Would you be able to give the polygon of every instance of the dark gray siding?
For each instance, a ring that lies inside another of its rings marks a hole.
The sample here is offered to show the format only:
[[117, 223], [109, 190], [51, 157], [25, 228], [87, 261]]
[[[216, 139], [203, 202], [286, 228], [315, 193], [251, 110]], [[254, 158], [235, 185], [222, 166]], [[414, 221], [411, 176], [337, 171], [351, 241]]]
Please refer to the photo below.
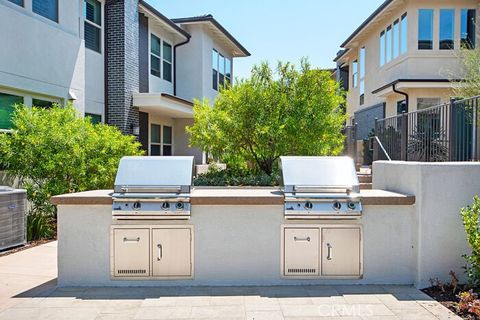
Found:
[[374, 128], [375, 122], [375, 118], [381, 119], [385, 117], [385, 104], [381, 103], [361, 110], [354, 114], [355, 121], [357, 125], [356, 134], [356, 139], [359, 140], [367, 139], [369, 134]]
[[132, 134], [132, 128], [139, 125], [138, 113], [138, 109], [133, 107], [133, 92], [138, 92], [139, 88], [139, 59], [138, 55], [139, 43], [138, 0], [110, 0], [106, 2], [106, 37], [107, 55], [106, 59], [107, 103], [108, 123], [117, 126], [125, 134]]
[[148, 22], [148, 18], [141, 13], [139, 13], [139, 92], [144, 93], [149, 93], [149, 50], [148, 52], [149, 44], [149, 37]]

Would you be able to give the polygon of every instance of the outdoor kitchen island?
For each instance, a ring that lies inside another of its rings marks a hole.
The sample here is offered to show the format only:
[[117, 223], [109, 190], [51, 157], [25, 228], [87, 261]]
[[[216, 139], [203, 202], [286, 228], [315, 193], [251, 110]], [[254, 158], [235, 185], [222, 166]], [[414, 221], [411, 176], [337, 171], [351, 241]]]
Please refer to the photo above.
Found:
[[416, 236], [414, 210], [415, 197], [381, 190], [362, 190], [358, 196], [363, 208], [361, 215], [355, 219], [317, 218], [308, 219], [286, 218], [284, 192], [279, 188], [194, 188], [189, 195], [190, 216], [177, 219], [112, 219], [113, 194], [112, 190], [90, 191], [53, 197], [52, 202], [58, 207], [58, 286], [173, 286], [218, 285], [285, 285], [308, 284], [415, 284]]

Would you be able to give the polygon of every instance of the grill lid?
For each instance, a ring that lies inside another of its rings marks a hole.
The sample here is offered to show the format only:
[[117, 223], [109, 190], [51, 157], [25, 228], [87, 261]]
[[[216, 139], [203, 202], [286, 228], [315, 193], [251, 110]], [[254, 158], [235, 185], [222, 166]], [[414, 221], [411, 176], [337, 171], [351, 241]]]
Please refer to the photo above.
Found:
[[122, 158], [120, 161], [115, 181], [114, 191], [117, 193], [140, 193], [144, 194], [155, 193], [171, 193], [175, 194], [182, 193], [190, 193], [192, 183], [193, 173], [194, 157], [160, 157], [154, 156], [150, 157], [136, 156], [128, 156]]
[[360, 193], [359, 182], [356, 172], [354, 163], [352, 159], [348, 157], [281, 157], [281, 161], [282, 177], [285, 193], [307, 193], [311, 194], [322, 193], [327, 193], [331, 194], [340, 193]]

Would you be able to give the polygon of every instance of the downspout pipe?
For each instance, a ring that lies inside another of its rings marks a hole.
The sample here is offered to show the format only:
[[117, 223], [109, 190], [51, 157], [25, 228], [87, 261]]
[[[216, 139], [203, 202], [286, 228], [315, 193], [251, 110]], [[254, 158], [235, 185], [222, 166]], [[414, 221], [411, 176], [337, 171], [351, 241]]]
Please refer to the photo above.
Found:
[[186, 41], [174, 45], [173, 52], [173, 60], [174, 58], [173, 65], [173, 82], [174, 80], [173, 87], [173, 95], [176, 96], [177, 94], [177, 71], [176, 73], [177, 58], [176, 60], [177, 55], [176, 48], [186, 44], [189, 43], [190, 39], [190, 37], [188, 37]]
[[407, 113], [409, 109], [409, 95], [407, 93], [400, 91], [396, 89], [396, 84], [395, 82], [392, 86], [393, 93], [394, 92], [398, 94], [403, 95], [405, 98], [407, 109]]

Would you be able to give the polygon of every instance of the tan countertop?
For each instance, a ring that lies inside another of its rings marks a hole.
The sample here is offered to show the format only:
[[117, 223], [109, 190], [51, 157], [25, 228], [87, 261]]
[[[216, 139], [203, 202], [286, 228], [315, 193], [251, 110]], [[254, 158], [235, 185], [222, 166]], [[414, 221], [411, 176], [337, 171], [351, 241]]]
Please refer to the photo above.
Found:
[[[280, 189], [276, 188], [194, 188], [191, 200], [192, 205], [283, 205], [283, 195]], [[96, 190], [55, 196], [51, 198], [51, 202], [55, 205], [112, 205], [112, 190]], [[402, 194], [383, 190], [362, 190], [360, 194], [361, 196], [363, 205], [413, 205], [415, 202], [415, 196]]]

